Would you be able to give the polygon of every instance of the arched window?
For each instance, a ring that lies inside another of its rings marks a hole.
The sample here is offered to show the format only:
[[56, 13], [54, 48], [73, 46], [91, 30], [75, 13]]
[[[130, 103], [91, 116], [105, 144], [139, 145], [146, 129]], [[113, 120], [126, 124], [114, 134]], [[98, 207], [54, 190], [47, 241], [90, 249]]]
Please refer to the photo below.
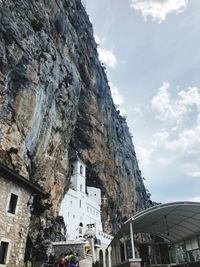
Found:
[[83, 174], [83, 166], [81, 164], [80, 169], [80, 174]]
[[80, 192], [82, 192], [82, 183], [80, 186]]

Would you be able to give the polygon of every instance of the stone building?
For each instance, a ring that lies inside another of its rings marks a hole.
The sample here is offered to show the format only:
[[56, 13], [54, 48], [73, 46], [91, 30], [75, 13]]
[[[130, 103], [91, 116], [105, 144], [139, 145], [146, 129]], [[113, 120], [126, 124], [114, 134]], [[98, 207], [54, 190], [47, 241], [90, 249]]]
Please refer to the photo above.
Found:
[[12, 266], [16, 267], [20, 267], [24, 266], [24, 257], [27, 238], [29, 228], [30, 218], [30, 210], [33, 202], [33, 198], [34, 194], [42, 194], [43, 192], [40, 188], [29, 181], [12, 170], [5, 166], [0, 164], [0, 266], [10, 267]]

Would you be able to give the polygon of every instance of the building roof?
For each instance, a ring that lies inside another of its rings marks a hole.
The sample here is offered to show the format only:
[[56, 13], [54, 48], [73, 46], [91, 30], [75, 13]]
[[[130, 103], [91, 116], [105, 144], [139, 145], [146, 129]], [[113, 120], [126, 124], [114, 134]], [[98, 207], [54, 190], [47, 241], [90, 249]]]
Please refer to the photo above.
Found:
[[79, 157], [77, 150], [76, 153], [72, 154], [74, 155], [70, 157], [69, 160], [69, 161], [73, 163], [73, 162], [78, 161], [84, 164], [85, 165], [86, 165], [83, 160]]
[[154, 206], [139, 213], [135, 215], [123, 224], [122, 228], [118, 232], [111, 243], [115, 240], [121, 238], [124, 233], [129, 233], [130, 224], [132, 221], [133, 231], [134, 234], [141, 233], [148, 233], [156, 235], [164, 238], [170, 242], [176, 243], [185, 240], [187, 240], [200, 234], [200, 203], [196, 202], [174, 202], [172, 203], [162, 204]]
[[44, 191], [37, 185], [33, 183], [27, 179], [17, 173], [16, 171], [12, 170], [6, 166], [1, 164], [0, 165], [0, 176], [1, 176], [6, 179], [13, 182], [18, 185], [25, 188], [31, 192], [39, 194], [44, 194]]

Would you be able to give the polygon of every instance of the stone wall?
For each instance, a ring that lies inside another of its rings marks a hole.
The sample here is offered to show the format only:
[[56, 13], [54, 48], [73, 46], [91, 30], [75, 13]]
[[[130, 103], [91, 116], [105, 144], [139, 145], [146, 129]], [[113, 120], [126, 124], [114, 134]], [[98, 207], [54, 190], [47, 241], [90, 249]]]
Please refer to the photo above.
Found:
[[58, 258], [63, 254], [69, 254], [70, 250], [71, 251], [79, 256], [79, 259], [84, 259], [86, 257], [85, 252], [85, 242], [81, 243], [77, 241], [77, 244], [74, 240], [74, 243], [61, 242], [53, 243], [54, 251], [55, 255], [55, 258], [59, 259]]
[[[8, 249], [6, 260], [6, 265], [2, 266], [15, 267], [22, 267], [24, 263], [24, 255], [26, 243], [29, 227], [30, 218], [29, 214], [29, 209], [27, 206], [30, 196], [30, 192], [16, 185], [12, 182], [7, 180], [0, 176], [0, 242], [9, 242]], [[18, 196], [17, 204], [15, 214], [8, 212], [8, 208], [11, 194], [12, 193]]]

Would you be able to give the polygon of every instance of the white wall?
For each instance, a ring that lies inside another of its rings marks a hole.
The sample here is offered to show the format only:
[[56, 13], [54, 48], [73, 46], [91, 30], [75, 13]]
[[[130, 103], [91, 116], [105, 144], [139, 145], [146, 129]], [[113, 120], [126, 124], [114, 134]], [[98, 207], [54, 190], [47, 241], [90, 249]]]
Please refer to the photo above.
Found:
[[87, 224], [94, 223], [99, 230], [102, 230], [101, 217], [100, 207], [101, 201], [101, 190], [93, 187], [89, 187], [88, 189], [89, 194], [87, 195], [85, 190], [86, 180], [86, 167], [84, 163], [80, 160], [73, 162], [73, 174], [71, 178], [71, 182], [72, 186], [71, 187], [65, 196], [61, 204], [60, 213], [64, 218], [65, 223], [67, 228], [67, 239], [72, 240], [76, 239], [80, 237], [79, 228], [80, 223], [84, 224], [83, 225], [83, 233], [85, 232]]
[[89, 198], [99, 205], [101, 205], [101, 189], [93, 187], [87, 187], [88, 198]]
[[61, 204], [60, 215], [62, 215], [64, 218], [65, 223], [67, 227], [67, 234], [70, 235], [66, 238], [70, 240], [77, 239], [79, 236], [79, 224], [83, 222], [83, 231], [87, 230], [86, 229], [86, 225], [91, 223], [95, 223], [97, 229], [101, 231], [102, 231], [101, 214], [99, 205], [88, 198], [87, 195], [79, 191], [74, 191], [76, 190], [69, 189]]
[[71, 179], [71, 184], [73, 189], [79, 191], [81, 191], [85, 193], [86, 189], [86, 165], [81, 161], [76, 161], [72, 163], [73, 169], [73, 173]]
[[[102, 244], [109, 244], [111, 240], [111, 236], [108, 235], [103, 232], [101, 218], [101, 191], [99, 188], [91, 187], [87, 187], [87, 195], [84, 189], [85, 189], [86, 179], [85, 175], [86, 167], [84, 163], [80, 160], [73, 162], [73, 175], [71, 179], [73, 187], [68, 191], [63, 200], [61, 204], [60, 214], [64, 217], [65, 224], [67, 228], [67, 237], [66, 235], [67, 240], [74, 240], [82, 237], [87, 228], [87, 224], [95, 224], [95, 230], [97, 238], [101, 240]], [[82, 235], [80, 235], [80, 223], [84, 224], [82, 230]], [[82, 174], [79, 172], [82, 165]]]

